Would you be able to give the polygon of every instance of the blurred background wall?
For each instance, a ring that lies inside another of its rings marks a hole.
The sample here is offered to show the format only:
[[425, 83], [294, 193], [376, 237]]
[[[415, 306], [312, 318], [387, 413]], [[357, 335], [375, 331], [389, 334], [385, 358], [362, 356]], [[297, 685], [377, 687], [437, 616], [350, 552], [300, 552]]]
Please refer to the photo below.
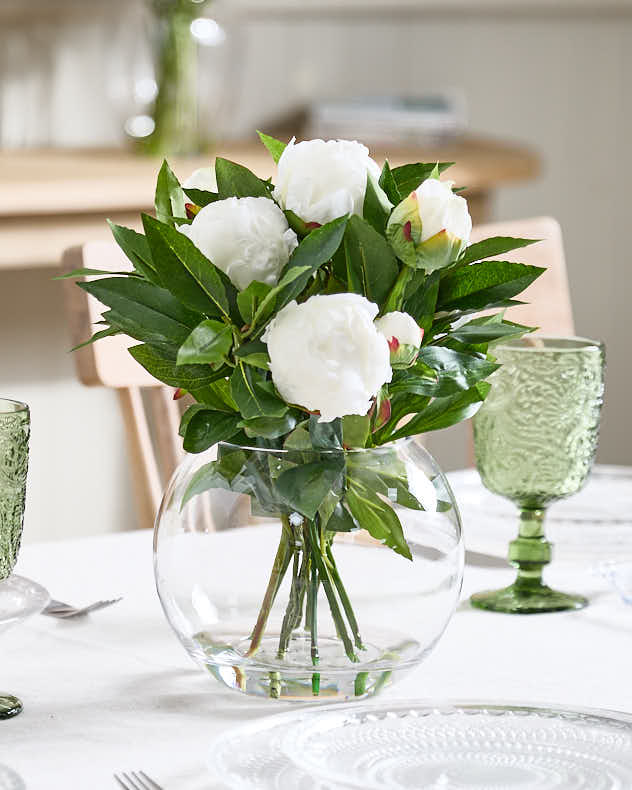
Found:
[[[207, 74], [212, 130], [223, 141], [248, 135], [317, 98], [387, 95], [422, 96], [438, 89], [457, 90], [466, 100], [470, 133], [527, 143], [542, 156], [542, 174], [531, 182], [497, 190], [492, 210], [494, 220], [549, 214], [560, 220], [564, 235], [577, 333], [606, 340], [608, 356], [607, 392], [599, 454], [600, 462], [632, 464], [630, 335], [629, 187], [632, 174], [632, 102], [629, 85], [632, 74], [632, 5], [630, 1], [467, 0], [380, 2], [355, 0], [218, 2], [206, 11], [221, 27], [224, 37], [200, 51], [201, 82]], [[48, 269], [0, 270], [0, 390], [30, 403], [33, 411], [33, 445], [26, 539], [32, 540], [134, 527], [134, 516], [121, 421], [114, 393], [79, 386], [70, 359], [61, 290]], [[4, 0], [0, 15], [0, 115], [3, 145], [114, 146], [124, 144], [124, 118], [144, 110], [143, 79], [150, 79], [146, 11], [141, 2], [34, 1], [26, 5]], [[430, 447], [447, 469], [463, 466], [467, 460], [463, 429], [430, 437]], [[33, 58], [46, 59], [49, 82], [16, 79], [21, 65]]]

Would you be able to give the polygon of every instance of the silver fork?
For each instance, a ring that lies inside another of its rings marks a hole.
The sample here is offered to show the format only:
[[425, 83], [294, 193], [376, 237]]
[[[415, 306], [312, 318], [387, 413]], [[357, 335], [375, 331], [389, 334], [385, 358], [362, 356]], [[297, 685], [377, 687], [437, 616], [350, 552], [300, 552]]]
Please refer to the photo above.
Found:
[[126, 790], [162, 790], [164, 789], [142, 771], [136, 772], [114, 774], [114, 778], [119, 785]]
[[57, 600], [51, 600], [47, 607], [43, 610], [42, 614], [57, 618], [66, 619], [83, 616], [87, 614], [110, 606], [122, 600], [120, 596], [119, 598], [98, 601], [88, 606], [78, 608]]

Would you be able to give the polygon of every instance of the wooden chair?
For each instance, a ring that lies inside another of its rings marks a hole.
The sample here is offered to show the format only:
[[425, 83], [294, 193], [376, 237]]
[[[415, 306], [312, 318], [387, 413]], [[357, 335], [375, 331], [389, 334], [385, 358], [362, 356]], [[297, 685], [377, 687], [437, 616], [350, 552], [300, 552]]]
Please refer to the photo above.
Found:
[[560, 224], [555, 219], [548, 217], [539, 217], [479, 225], [474, 228], [472, 234], [472, 243], [491, 236], [508, 236], [541, 239], [539, 243], [498, 256], [499, 259], [521, 262], [546, 268], [546, 272], [539, 277], [526, 291], [516, 298], [529, 303], [507, 309], [507, 319], [523, 324], [537, 326], [542, 334], [574, 336], [574, 325]]
[[[152, 527], [161, 499], [163, 490], [183, 452], [178, 434], [181, 403], [173, 401], [173, 391], [147, 373], [127, 352], [127, 348], [137, 342], [120, 335], [103, 339], [73, 353], [80, 382], [88, 386], [103, 386], [113, 388], [117, 391], [127, 436], [136, 497], [139, 525]], [[88, 268], [115, 271], [131, 269], [131, 264], [115, 243], [107, 241], [94, 241], [67, 250], [62, 257], [62, 271], [68, 272], [78, 268]], [[66, 303], [73, 346], [85, 341], [101, 327], [96, 324], [105, 308], [71, 281], [65, 281]]]

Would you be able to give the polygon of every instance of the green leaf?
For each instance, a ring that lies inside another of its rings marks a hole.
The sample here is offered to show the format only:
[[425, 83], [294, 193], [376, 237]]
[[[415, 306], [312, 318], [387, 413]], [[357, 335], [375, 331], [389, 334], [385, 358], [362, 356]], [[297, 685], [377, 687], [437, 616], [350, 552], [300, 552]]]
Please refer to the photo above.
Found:
[[[424, 346], [420, 351], [417, 362], [413, 367], [400, 372], [390, 386], [390, 392], [410, 392], [420, 396], [428, 395], [441, 398], [468, 390], [475, 384], [491, 375], [500, 366], [482, 357], [458, 352], [446, 347], [434, 346]], [[423, 365], [436, 372], [436, 380], [429, 378], [424, 374]], [[420, 370], [421, 375], [415, 375]]]
[[253, 341], [240, 346], [235, 353], [235, 357], [246, 364], [265, 370], [269, 370], [270, 364], [270, 360], [267, 349], [267, 345], [260, 341]]
[[528, 246], [540, 240], [533, 239], [527, 239], [507, 237], [492, 237], [470, 245], [458, 261], [459, 265], [463, 265], [493, 256], [503, 254], [512, 250]]
[[186, 217], [185, 203], [183, 191], [177, 178], [170, 168], [166, 160], [164, 160], [158, 175], [155, 196], [155, 207], [158, 220], [168, 223], [173, 224], [174, 218], [181, 218]]
[[274, 305], [274, 309], [278, 311], [302, 292], [312, 275], [325, 263], [331, 258], [338, 248], [343, 238], [348, 217], [341, 217], [313, 231], [296, 247], [283, 271], [279, 283], [268, 293], [259, 306], [252, 322], [253, 327], [261, 323], [269, 313], [270, 305]]
[[[196, 401], [217, 411], [230, 412], [237, 412], [238, 408], [231, 395], [229, 380], [226, 378], [221, 378], [201, 388], [195, 388], [190, 391]], [[183, 366], [178, 366], [179, 371]], [[225, 371], [222, 375], [226, 375]]]
[[372, 178], [368, 176], [362, 214], [364, 218], [374, 229], [378, 233], [384, 236], [389, 212], [382, 203], [374, 185]]
[[432, 177], [436, 177], [455, 163], [451, 162], [442, 162], [440, 163], [418, 163], [403, 165], [392, 170], [392, 175], [401, 196], [405, 197], [418, 188], [423, 181]]
[[198, 207], [202, 208], [221, 199], [219, 195], [220, 194], [210, 191], [184, 187], [183, 189], [186, 194], [193, 202]]
[[[422, 283], [414, 293], [405, 300], [404, 307], [404, 311], [411, 315], [423, 330], [426, 335], [432, 327], [439, 290], [440, 280], [440, 271], [435, 271], [423, 278]], [[416, 270], [415, 276], [419, 274]]]
[[389, 165], [388, 161], [385, 161], [382, 170], [379, 180], [379, 186], [383, 189], [391, 203], [394, 205], [398, 205], [401, 201], [402, 197]]
[[183, 415], [180, 428], [180, 433], [183, 438], [183, 447], [187, 452], [196, 453], [202, 452], [220, 441], [227, 441], [240, 431], [239, 424], [241, 417], [236, 413], [225, 413], [212, 410], [201, 404], [193, 404]]
[[184, 365], [176, 366], [174, 362], [164, 359], [148, 346], [148, 344], [134, 346], [128, 349], [131, 356], [155, 378], [172, 387], [179, 387], [191, 392], [205, 388], [225, 376], [225, 372], [212, 371], [208, 365]]
[[146, 237], [132, 229], [117, 225], [113, 223], [108, 219], [107, 221], [116, 242], [121, 249], [132, 263], [136, 271], [150, 281], [158, 285], [162, 284], [158, 274], [153, 264], [149, 245]]
[[259, 417], [248, 420], [242, 420], [239, 424], [249, 438], [260, 437], [271, 439], [286, 435], [294, 429], [296, 425], [296, 418], [289, 413], [279, 417]]
[[369, 415], [362, 416], [358, 415], [347, 415], [342, 418], [342, 431], [343, 445], [348, 448], [364, 448], [367, 444], [370, 433], [370, 429], [371, 419]]
[[334, 507], [329, 517], [326, 521], [321, 514], [321, 519], [324, 527], [330, 532], [350, 532], [358, 530], [360, 527], [346, 508], [338, 501]]
[[319, 422], [319, 418], [315, 415], [311, 415], [309, 419], [309, 432], [311, 443], [313, 448], [322, 450], [337, 449], [342, 449], [342, 424], [340, 418], [327, 422]]
[[241, 413], [245, 419], [252, 419], [258, 417], [282, 417], [288, 410], [288, 406], [276, 395], [271, 381], [265, 380], [265, 374], [258, 370], [239, 362], [230, 379], [231, 394]]
[[[507, 321], [495, 321], [487, 320], [496, 316], [483, 316], [483, 321], [476, 319], [448, 332], [448, 336], [463, 343], [472, 344], [486, 344], [497, 340], [517, 337], [536, 330], [534, 328]], [[502, 313], [497, 315], [502, 317]]]
[[309, 421], [306, 420], [298, 425], [286, 438], [284, 442], [284, 448], [294, 450], [313, 450], [309, 432]]
[[468, 390], [449, 397], [436, 398], [420, 413], [414, 417], [404, 426], [390, 436], [391, 441], [407, 436], [440, 429], [448, 427], [471, 417], [477, 412], [492, 386], [488, 383], [483, 381], [478, 383]]
[[314, 518], [321, 504], [330, 491], [339, 487], [342, 481], [342, 476], [344, 468], [344, 457], [340, 454], [319, 461], [298, 466], [283, 472], [277, 480], [277, 489], [287, 504], [310, 520]]
[[391, 506], [385, 502], [373, 491], [363, 483], [356, 479], [350, 479], [348, 489], [345, 496], [345, 501], [348, 508], [360, 527], [368, 532], [372, 537], [388, 546], [400, 555], [412, 560], [412, 555], [404, 536], [402, 527], [397, 515]]
[[[238, 477], [246, 462], [246, 454], [241, 450], [232, 450], [216, 460], [204, 465], [194, 473], [182, 499], [182, 508], [195, 496], [214, 488], [232, 490], [234, 481]], [[240, 488], [236, 484], [234, 488]]]
[[520, 293], [545, 271], [545, 268], [503, 261], [485, 261], [455, 269], [440, 282], [437, 310], [452, 310], [483, 309], [490, 304], [508, 299]]
[[252, 281], [245, 290], [238, 293], [237, 298], [237, 302], [240, 314], [245, 324], [252, 324], [253, 320], [258, 308], [263, 300], [272, 291], [272, 286], [256, 281]]
[[189, 238], [177, 230], [143, 215], [143, 220], [153, 253], [155, 248], [154, 263], [175, 296], [176, 283], [183, 302], [187, 298], [195, 301], [201, 311], [208, 315], [231, 317], [231, 302], [236, 303], [236, 290], [226, 275], [202, 254]]
[[215, 170], [220, 200], [230, 197], [265, 197], [270, 198], [270, 192], [264, 181], [260, 179], [246, 167], [218, 156], [215, 161]]
[[211, 364], [223, 361], [228, 356], [233, 343], [232, 327], [216, 320], [206, 320], [197, 325], [179, 349], [177, 357], [177, 364]]
[[[180, 238], [192, 245], [192, 242], [176, 229], [147, 215], [142, 215], [143, 224], [150, 247], [154, 269], [165, 286], [178, 300], [191, 309], [203, 314], [218, 317], [222, 315], [222, 311], [183, 263], [179, 256], [173, 248], [172, 244], [180, 248]], [[224, 293], [222, 304], [227, 307], [227, 301]], [[221, 296], [221, 282], [216, 285]], [[206, 264], [211, 271], [213, 266], [207, 260]]]
[[354, 215], [349, 218], [344, 236], [344, 244], [348, 283], [352, 290], [362, 294], [377, 305], [382, 305], [386, 300], [398, 276], [399, 269], [395, 255], [390, 245], [366, 220]]
[[187, 309], [168, 291], [138, 278], [128, 278], [115, 277], [87, 282], [78, 283], [79, 287], [91, 294], [101, 302], [142, 327], [145, 332], [155, 333], [174, 345], [180, 346], [199, 321], [199, 315]]
[[87, 268], [78, 268], [62, 275], [55, 276], [53, 279], [54, 281], [70, 279], [87, 276], [130, 276], [131, 272], [127, 271], [119, 271], [103, 270]]
[[286, 147], [286, 144], [274, 138], [259, 131], [256, 131], [261, 141], [273, 157], [274, 162], [277, 163]]
[[77, 345], [70, 349], [71, 353], [89, 345], [103, 338], [120, 334], [120, 332], [117, 328], [109, 327], [95, 333], [92, 337], [85, 341]]

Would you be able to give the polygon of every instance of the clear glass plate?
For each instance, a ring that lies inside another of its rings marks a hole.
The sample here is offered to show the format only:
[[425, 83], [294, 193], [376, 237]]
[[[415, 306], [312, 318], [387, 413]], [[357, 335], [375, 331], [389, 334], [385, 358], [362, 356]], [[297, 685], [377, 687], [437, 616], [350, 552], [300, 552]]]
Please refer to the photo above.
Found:
[[26, 786], [24, 782], [17, 773], [5, 765], [0, 764], [0, 790], [26, 790]]
[[510, 790], [621, 790], [632, 786], [632, 717], [610, 712], [478, 703], [456, 703], [437, 706], [424, 702], [373, 702], [332, 706], [264, 719], [216, 739], [208, 764], [220, 786], [237, 790], [279, 790], [290, 787], [300, 790], [384, 790]]
[[33, 615], [40, 613], [49, 603], [50, 597], [47, 591], [40, 585], [24, 577], [13, 575], [0, 582], [0, 632], [12, 625], [18, 623]]
[[[547, 537], [554, 544], [555, 560], [574, 562], [604, 560], [622, 556], [632, 558], [632, 467], [596, 465], [583, 489], [576, 495], [552, 504], [547, 514], [545, 525]], [[485, 489], [476, 470], [468, 469], [447, 474], [458, 503], [462, 518], [467, 549], [506, 557], [507, 541], [514, 538], [517, 509], [510, 501]]]

